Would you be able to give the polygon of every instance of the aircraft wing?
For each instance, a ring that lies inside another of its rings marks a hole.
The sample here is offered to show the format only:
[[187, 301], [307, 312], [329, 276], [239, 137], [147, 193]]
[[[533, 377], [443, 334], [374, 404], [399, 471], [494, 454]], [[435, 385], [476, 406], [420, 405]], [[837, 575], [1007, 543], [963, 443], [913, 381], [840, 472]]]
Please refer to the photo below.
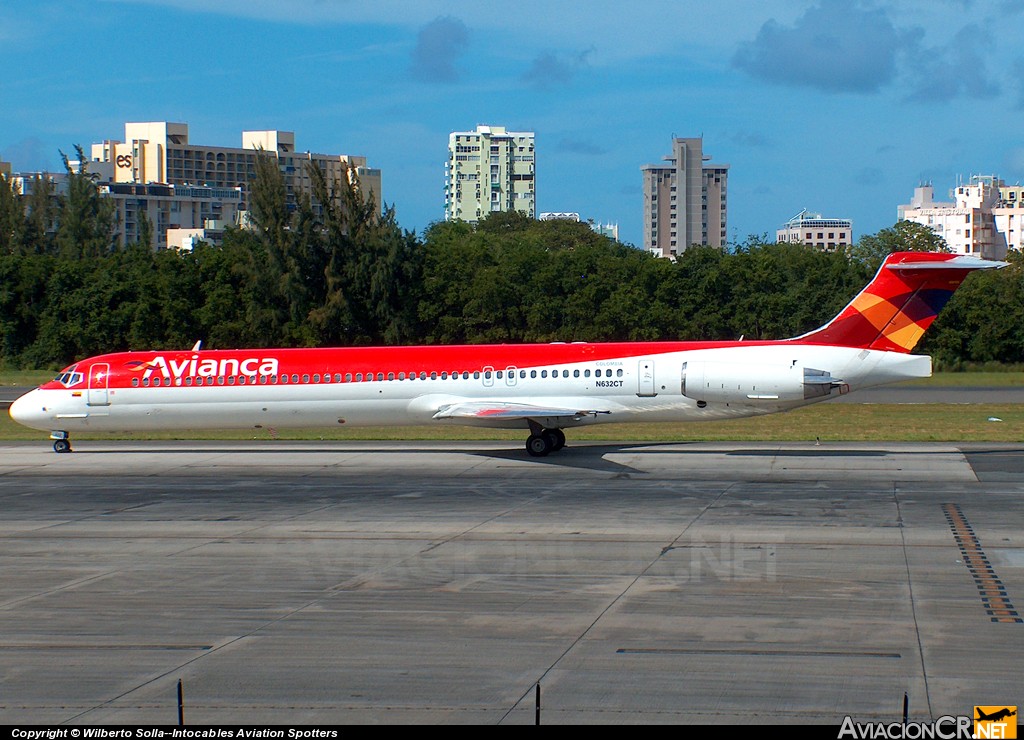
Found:
[[457, 419], [468, 422], [477, 421], [497, 421], [538, 419], [576, 421], [587, 416], [612, 413], [609, 409], [592, 409], [564, 408], [517, 403], [487, 401], [489, 402], [461, 402], [444, 405], [433, 415], [433, 419]]

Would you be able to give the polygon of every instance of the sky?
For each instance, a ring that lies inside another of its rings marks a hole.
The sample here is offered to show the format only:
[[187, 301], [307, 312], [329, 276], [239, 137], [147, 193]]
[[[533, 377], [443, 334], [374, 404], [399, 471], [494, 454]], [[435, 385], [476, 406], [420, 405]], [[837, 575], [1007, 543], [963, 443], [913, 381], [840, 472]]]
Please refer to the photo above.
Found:
[[824, 0], [606, 1], [521, 0], [512, 3], [375, 0], [0, 0], [0, 157], [19, 171], [60, 170], [60, 153], [106, 139], [123, 140], [125, 121], [187, 122], [192, 144], [240, 147], [242, 130], [293, 130], [299, 151], [361, 155], [383, 172], [383, 194], [403, 228], [418, 232], [442, 217], [448, 134], [485, 124], [536, 132], [537, 211], [575, 211], [596, 221], [619, 223], [621, 240], [642, 247], [642, 166], [670, 154], [672, 137], [703, 136], [705, 154], [730, 166], [728, 230], [731, 243], [774, 231], [803, 209], [853, 221], [855, 237], [890, 226], [919, 183], [930, 182], [941, 201], [958, 182], [976, 174], [997, 175], [1012, 185], [1024, 179], [1024, 5], [1017, 0]]

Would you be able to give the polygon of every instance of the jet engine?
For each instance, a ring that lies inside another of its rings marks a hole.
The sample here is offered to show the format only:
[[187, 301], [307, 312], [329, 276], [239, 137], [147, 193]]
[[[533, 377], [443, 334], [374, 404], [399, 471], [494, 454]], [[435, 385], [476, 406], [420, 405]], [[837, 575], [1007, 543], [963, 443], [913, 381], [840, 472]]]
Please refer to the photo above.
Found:
[[842, 387], [842, 382], [831, 377], [830, 372], [799, 366], [796, 361], [789, 365], [773, 365], [743, 364], [714, 361], [689, 361], [682, 364], [681, 394], [699, 402], [764, 402], [801, 401], [829, 396], [833, 389]]

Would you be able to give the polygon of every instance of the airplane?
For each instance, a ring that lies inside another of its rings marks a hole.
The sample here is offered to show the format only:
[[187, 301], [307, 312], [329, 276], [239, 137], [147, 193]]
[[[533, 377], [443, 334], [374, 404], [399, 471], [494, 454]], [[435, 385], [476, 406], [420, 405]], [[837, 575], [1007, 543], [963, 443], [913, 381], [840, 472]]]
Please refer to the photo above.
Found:
[[1017, 714], [1016, 710], [1011, 711], [1009, 708], [1003, 708], [989, 715], [985, 714], [980, 708], [975, 708], [979, 717], [975, 718], [979, 721], [997, 721], [1011, 717]]
[[870, 283], [830, 322], [801, 336], [779, 340], [629, 342], [226, 350], [206, 350], [198, 343], [189, 351], [127, 351], [86, 358], [66, 368], [55, 378], [15, 400], [8, 412], [17, 423], [50, 433], [55, 452], [71, 452], [71, 432], [287, 428], [454, 424], [527, 429], [526, 452], [540, 458], [565, 447], [565, 429], [605, 423], [651, 421], [702, 421], [754, 416], [790, 410], [863, 388], [931, 375], [931, 357], [909, 353], [961, 282], [973, 270], [1002, 267], [1008, 263], [946, 253], [899, 252], [888, 256]]

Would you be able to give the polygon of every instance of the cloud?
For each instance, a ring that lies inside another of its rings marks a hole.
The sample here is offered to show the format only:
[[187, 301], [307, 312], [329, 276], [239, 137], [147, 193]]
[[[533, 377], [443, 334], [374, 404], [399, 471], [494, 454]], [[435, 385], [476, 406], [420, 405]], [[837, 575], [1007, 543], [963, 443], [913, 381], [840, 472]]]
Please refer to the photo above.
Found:
[[600, 156], [608, 153], [608, 149], [587, 141], [562, 138], [558, 145], [558, 150], [565, 152], [590, 156]]
[[920, 102], [947, 101], [960, 96], [978, 99], [995, 97], [1000, 91], [998, 84], [994, 83], [986, 67], [985, 60], [989, 55], [987, 47], [991, 35], [975, 24], [962, 27], [945, 46], [916, 49], [912, 55], [909, 74], [914, 90], [907, 95], [907, 99]]
[[57, 160], [56, 151], [50, 152], [40, 139], [33, 137], [29, 137], [0, 148], [0, 160], [11, 162], [13, 172], [51, 171], [55, 169], [55, 164]]
[[569, 56], [555, 54], [550, 52], [544, 53], [535, 58], [530, 67], [522, 76], [522, 80], [537, 87], [546, 88], [568, 84], [580, 70], [587, 66], [587, 58], [594, 49], [589, 49], [575, 55]]
[[872, 93], [896, 78], [898, 49], [916, 45], [920, 31], [898, 31], [883, 10], [867, 7], [859, 0], [820, 0], [819, 4], [810, 8], [788, 28], [771, 19], [763, 25], [754, 40], [741, 44], [732, 59], [733, 65], [754, 77], [768, 82], [813, 88], [831, 92]]
[[762, 148], [770, 146], [769, 139], [759, 132], [745, 131], [738, 131], [732, 133], [728, 138], [735, 144], [752, 148]]
[[1014, 84], [1015, 94], [1013, 103], [1015, 108], [1019, 110], [1024, 108], [1024, 56], [1014, 60], [1011, 65], [1011, 78]]
[[866, 167], [860, 169], [853, 174], [853, 182], [862, 186], [876, 186], [885, 181], [885, 174], [880, 168], [874, 167]]
[[421, 28], [418, 34], [417, 43], [412, 53], [411, 68], [413, 75], [418, 79], [429, 82], [456, 82], [459, 78], [456, 62], [466, 50], [469, 43], [469, 32], [465, 24], [457, 18], [447, 16], [437, 18]]
[[1016, 179], [1014, 176], [1024, 172], [1024, 147], [1019, 147], [1010, 150], [1006, 156], [1006, 163], [1012, 179]]

